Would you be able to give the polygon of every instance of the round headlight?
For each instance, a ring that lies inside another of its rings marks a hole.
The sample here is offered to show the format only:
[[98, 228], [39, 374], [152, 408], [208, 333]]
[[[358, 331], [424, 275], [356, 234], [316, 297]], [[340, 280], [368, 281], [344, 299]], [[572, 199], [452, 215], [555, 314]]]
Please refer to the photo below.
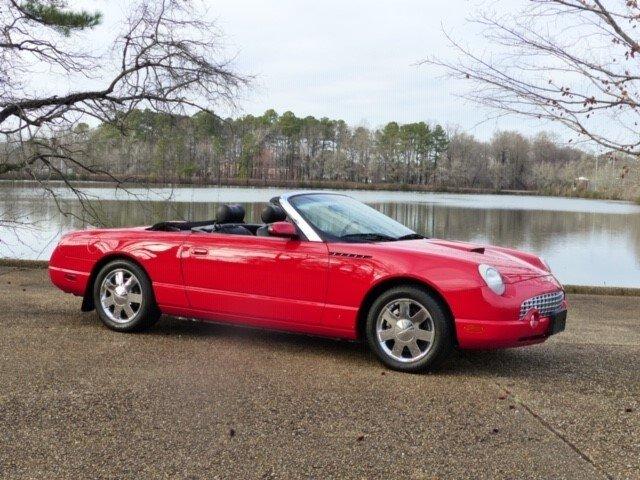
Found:
[[494, 268], [488, 265], [480, 264], [478, 268], [480, 274], [483, 279], [487, 285], [492, 291], [498, 295], [502, 295], [505, 290], [505, 285], [501, 276], [499, 272]]

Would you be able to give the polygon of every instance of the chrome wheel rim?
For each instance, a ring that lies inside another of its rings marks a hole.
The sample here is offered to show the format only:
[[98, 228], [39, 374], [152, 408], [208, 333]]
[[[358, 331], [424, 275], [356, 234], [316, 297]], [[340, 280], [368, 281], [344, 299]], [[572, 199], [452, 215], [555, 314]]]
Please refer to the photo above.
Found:
[[134, 319], [140, 310], [142, 305], [143, 297], [140, 283], [136, 276], [129, 270], [122, 268], [118, 268], [108, 273], [102, 281], [100, 289], [100, 300], [103, 311], [108, 318], [117, 323], [127, 323]]
[[433, 320], [427, 308], [415, 300], [407, 298], [393, 300], [385, 305], [378, 316], [376, 324], [376, 331], [378, 343], [383, 351], [394, 360], [405, 363], [415, 362], [426, 356], [432, 347], [435, 333]]

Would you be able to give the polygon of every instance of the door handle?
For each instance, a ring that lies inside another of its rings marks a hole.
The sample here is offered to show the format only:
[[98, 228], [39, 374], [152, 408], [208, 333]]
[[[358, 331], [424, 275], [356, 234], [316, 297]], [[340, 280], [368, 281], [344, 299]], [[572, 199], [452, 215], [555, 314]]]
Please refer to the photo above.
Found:
[[203, 256], [208, 254], [208, 249], [202, 248], [193, 248], [191, 251], [193, 255]]

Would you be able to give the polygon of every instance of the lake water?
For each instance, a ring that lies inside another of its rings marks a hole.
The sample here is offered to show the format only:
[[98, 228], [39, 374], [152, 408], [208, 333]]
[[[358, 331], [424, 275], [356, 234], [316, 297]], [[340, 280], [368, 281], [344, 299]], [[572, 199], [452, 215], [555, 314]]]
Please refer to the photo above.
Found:
[[[530, 196], [482, 195], [400, 192], [347, 191], [350, 195], [378, 209], [418, 232], [428, 236], [512, 247], [535, 253], [545, 258], [561, 282], [568, 284], [640, 287], [640, 206], [622, 202]], [[122, 192], [96, 184], [84, 184], [82, 190], [86, 195], [86, 204], [109, 226], [144, 225], [167, 219], [214, 219], [218, 202], [238, 202], [245, 205], [248, 220], [258, 221], [263, 204], [284, 189], [206, 187], [192, 188], [137, 188]], [[0, 219], [22, 222], [28, 226], [17, 229], [0, 227], [0, 258], [47, 259], [61, 234], [67, 231], [88, 227], [89, 223], [75, 194], [61, 187], [55, 189], [59, 206], [32, 184], [25, 182], [0, 182]], [[61, 215], [59, 208], [68, 214]]]

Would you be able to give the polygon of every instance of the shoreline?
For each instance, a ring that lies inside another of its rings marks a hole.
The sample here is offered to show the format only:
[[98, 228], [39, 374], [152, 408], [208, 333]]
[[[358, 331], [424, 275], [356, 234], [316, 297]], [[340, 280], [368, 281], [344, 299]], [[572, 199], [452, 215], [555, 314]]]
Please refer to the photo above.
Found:
[[[205, 178], [198, 178], [189, 180], [179, 179], [153, 179], [135, 176], [123, 178], [121, 183], [114, 182], [112, 178], [78, 176], [68, 181], [74, 185], [87, 184], [115, 187], [124, 185], [134, 187], [155, 186], [168, 187], [204, 187], [279, 188], [301, 190], [309, 189], [336, 190], [386, 191], [395, 192], [438, 193], [489, 195], [503, 195], [536, 196], [617, 201], [627, 202], [640, 205], [640, 199], [627, 199], [605, 195], [595, 191], [587, 191], [531, 190], [494, 189], [467, 187], [457, 187], [429, 185], [382, 183], [367, 183], [324, 180], [277, 180], [255, 179], [238, 179], [228, 178], [215, 181]], [[35, 184], [39, 181], [47, 181], [64, 183], [62, 179], [50, 178], [42, 178], [35, 180], [28, 178], [10, 177], [0, 178], [0, 182], [26, 182]]]
[[[613, 296], [640, 297], [640, 287], [615, 287], [599, 286], [577, 285], [564, 285], [565, 292], [569, 294]], [[44, 269], [48, 267], [48, 261], [40, 260], [28, 260], [16, 259], [0, 258], [0, 267], [11, 267], [19, 269]]]

